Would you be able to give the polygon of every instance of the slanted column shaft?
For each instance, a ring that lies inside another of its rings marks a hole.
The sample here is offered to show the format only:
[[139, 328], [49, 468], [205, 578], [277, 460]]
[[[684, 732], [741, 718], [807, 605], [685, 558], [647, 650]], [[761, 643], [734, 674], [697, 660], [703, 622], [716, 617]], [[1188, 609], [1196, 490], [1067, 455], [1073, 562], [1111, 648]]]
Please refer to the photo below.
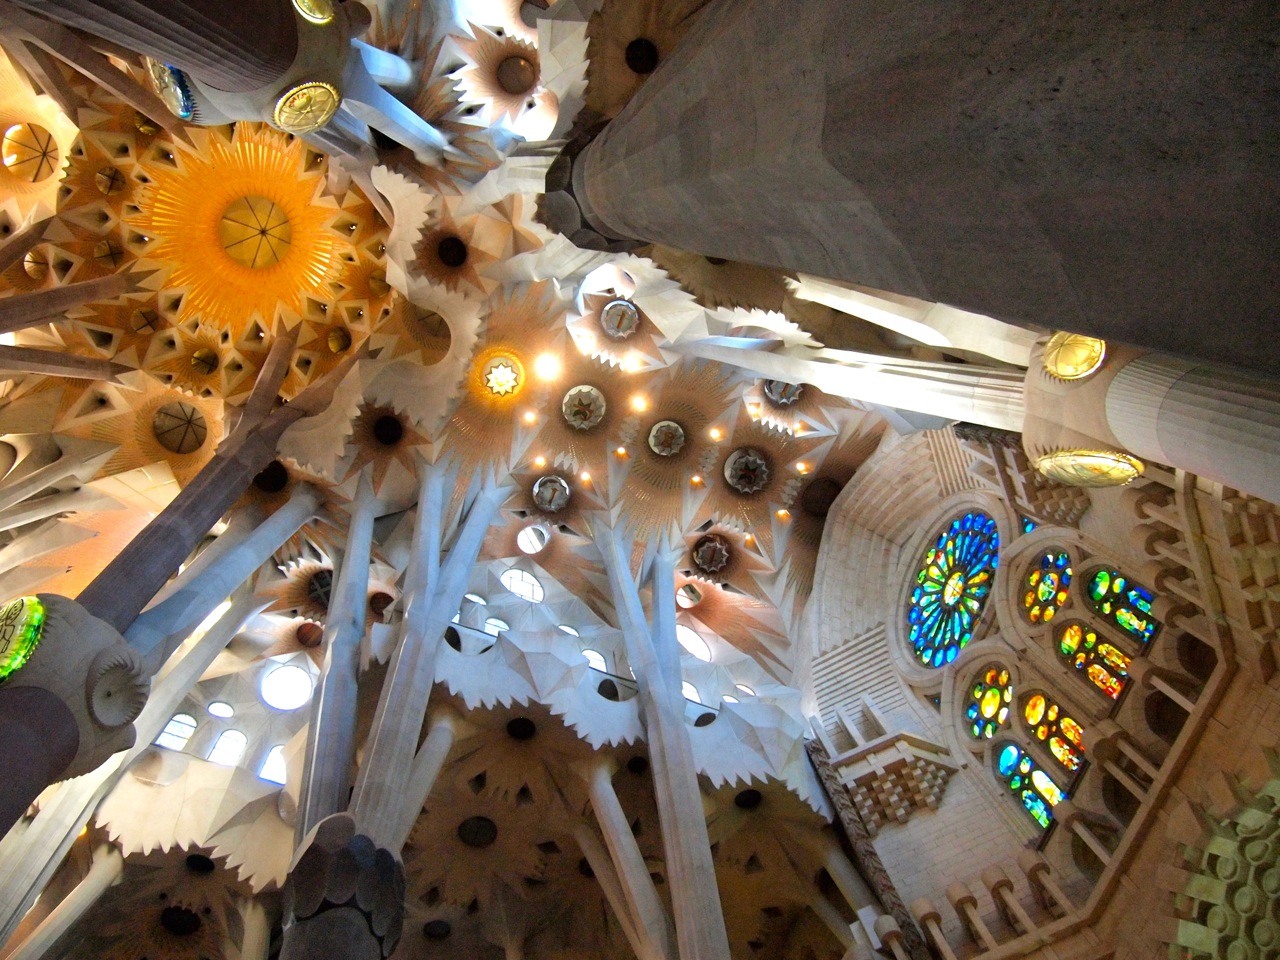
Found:
[[652, 960], [652, 944], [642, 939], [638, 933], [614, 865], [600, 839], [587, 823], [579, 821], [574, 824], [573, 833], [575, 839], [612, 909], [620, 927], [639, 960]]
[[[602, 551], [630, 663], [637, 680], [650, 751], [657, 804], [674, 911], [679, 955], [687, 960], [729, 960], [730, 955], [697, 774], [683, 708], [678, 676], [672, 682], [649, 628], [625, 551], [612, 527], [599, 516], [592, 522], [596, 541]], [[674, 631], [674, 555], [660, 549], [654, 572], [654, 627], [669, 655], [678, 649]]]
[[320, 820], [347, 808], [351, 764], [354, 756], [360, 646], [365, 633], [369, 569], [376, 504], [368, 472], [361, 473], [351, 511], [346, 548], [326, 619], [325, 640], [326, 650], [320, 683], [314, 697], [307, 739], [306, 768], [297, 819], [298, 837], [304, 837]]
[[648, 957], [669, 957], [674, 945], [670, 921], [654, 887], [652, 879], [613, 786], [610, 768], [601, 762], [585, 772], [592, 807], [620, 881], [630, 915], [634, 918], [638, 935], [646, 945]]
[[241, 960], [268, 960], [270, 949], [270, 924], [266, 908], [255, 899], [248, 898], [241, 901], [240, 910], [244, 926], [244, 932], [240, 954]]
[[388, 848], [397, 851], [402, 850], [422, 809], [434, 786], [453, 746], [457, 732], [457, 717], [450, 707], [437, 712], [426, 739], [413, 760], [408, 783], [398, 810], [399, 820]]
[[9, 960], [40, 960], [55, 946], [57, 942], [122, 876], [124, 863], [120, 850], [112, 845], [104, 845], [95, 850], [89, 872], [68, 896], [64, 898], [16, 950], [9, 955]]
[[439, 516], [443, 509], [443, 481], [440, 472], [431, 470], [423, 480], [415, 543], [415, 557], [402, 638], [380, 698], [372, 734], [350, 807], [364, 831], [380, 843], [389, 843], [402, 804], [407, 800], [402, 787], [403, 771], [413, 758], [434, 679], [437, 653], [454, 612], [458, 610], [494, 514], [509, 491], [506, 487], [486, 486], [473, 503], [460, 532], [443, 565], [437, 571], [430, 559], [440, 537]]
[[289, 537], [314, 515], [319, 503], [319, 493], [309, 485], [299, 485], [286, 503], [239, 542], [219, 554], [215, 560], [195, 571], [164, 600], [142, 613], [123, 634], [132, 647], [144, 655], [151, 672], [156, 672], [179, 643], [227, 597], [254, 574]]
[[218, 90], [244, 92], [258, 89], [280, 79], [292, 64], [298, 49], [298, 25], [290, 0], [161, 0], [14, 0], [17, 6], [179, 67]]
[[60, 319], [65, 311], [90, 303], [109, 300], [135, 289], [133, 280], [128, 273], [117, 273], [96, 279], [84, 281], [29, 294], [20, 294], [0, 300], [0, 332], [14, 332]]
[[[1254, 3], [1209, 7], [1193, 0], [1155, 6], [1128, 0], [1086, 9], [1041, 2], [1022, 6], [1014, 19], [998, 4], [920, 0], [891, 4], [821, 0], [718, 0], [702, 7], [688, 32], [618, 116], [574, 161], [573, 190], [589, 225], [607, 236], [661, 243], [697, 253], [838, 279], [1025, 324], [1083, 332], [1149, 347], [1279, 371], [1280, 355], [1257, 345], [1275, 334], [1280, 291], [1267, 267], [1275, 253], [1270, 215], [1280, 200], [1270, 46], [1260, 42]], [[1205, 316], [1220, 318], [1211, 337], [1203, 336]]]

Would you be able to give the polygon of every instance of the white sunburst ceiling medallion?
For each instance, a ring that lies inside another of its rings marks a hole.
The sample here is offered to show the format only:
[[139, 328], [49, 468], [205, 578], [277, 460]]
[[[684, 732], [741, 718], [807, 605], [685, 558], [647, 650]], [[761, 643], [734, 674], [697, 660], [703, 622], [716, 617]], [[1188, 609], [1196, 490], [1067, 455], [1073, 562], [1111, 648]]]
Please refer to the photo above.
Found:
[[742, 494], [752, 494], [760, 492], [767, 486], [770, 478], [770, 468], [767, 459], [763, 453], [757, 449], [748, 447], [736, 450], [727, 458], [724, 468], [724, 476], [729, 485]]
[[562, 414], [567, 424], [577, 430], [587, 431], [600, 424], [606, 414], [607, 406], [604, 396], [598, 389], [590, 385], [578, 385], [569, 390], [565, 395], [562, 402]]

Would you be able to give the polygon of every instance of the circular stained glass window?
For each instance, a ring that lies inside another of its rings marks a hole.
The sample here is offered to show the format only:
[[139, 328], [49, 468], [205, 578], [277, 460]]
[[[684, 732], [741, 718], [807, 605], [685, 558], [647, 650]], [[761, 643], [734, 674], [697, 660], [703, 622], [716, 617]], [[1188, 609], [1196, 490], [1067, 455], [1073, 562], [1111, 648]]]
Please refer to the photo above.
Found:
[[634, 334], [639, 325], [640, 317], [638, 309], [630, 301], [623, 299], [615, 299], [606, 304], [601, 313], [600, 323], [603, 331], [610, 339], [618, 341], [626, 339]]
[[1032, 624], [1046, 623], [1052, 620], [1069, 598], [1073, 572], [1069, 555], [1063, 551], [1049, 551], [1042, 556], [1034, 569], [1027, 576], [1027, 587], [1023, 599], [1023, 605], [1026, 616]]
[[535, 481], [532, 490], [532, 498], [537, 507], [547, 513], [555, 513], [561, 511], [570, 501], [572, 492], [567, 482], [560, 476], [549, 474], [541, 477]]
[[778, 380], [764, 380], [763, 385], [763, 391], [766, 397], [775, 404], [781, 406], [791, 406], [800, 400], [804, 392], [803, 384], [794, 384]]
[[909, 637], [919, 660], [926, 666], [940, 667], [952, 662], [971, 640], [989, 594], [998, 558], [999, 536], [995, 520], [981, 511], [972, 511], [952, 521], [925, 553], [908, 606]]
[[313, 682], [308, 672], [294, 665], [283, 665], [264, 675], [260, 684], [260, 691], [262, 698], [269, 706], [282, 711], [290, 711], [295, 710], [307, 703], [312, 696]]
[[966, 710], [966, 718], [969, 722], [971, 735], [977, 739], [991, 739], [997, 731], [1007, 723], [1013, 692], [1009, 671], [999, 667], [991, 667], [975, 680], [970, 692], [969, 704]]

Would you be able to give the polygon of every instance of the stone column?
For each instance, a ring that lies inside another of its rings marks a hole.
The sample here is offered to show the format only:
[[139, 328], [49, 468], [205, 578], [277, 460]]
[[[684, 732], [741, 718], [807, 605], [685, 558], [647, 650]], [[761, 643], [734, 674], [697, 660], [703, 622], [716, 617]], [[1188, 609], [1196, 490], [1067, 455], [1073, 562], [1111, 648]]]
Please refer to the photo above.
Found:
[[248, 92], [278, 81], [292, 64], [299, 48], [297, 20], [290, 0], [150, 0], [12, 0], [18, 6], [180, 68], [217, 89], [232, 92]]
[[602, 759], [582, 771], [587, 783], [591, 804], [617, 874], [626, 907], [643, 950], [639, 952], [640, 960], [668, 960], [675, 957], [674, 933], [669, 916], [658, 895], [625, 813], [614, 790], [610, 765]]
[[343, 812], [323, 819], [306, 839], [291, 871], [283, 893], [284, 939], [279, 960], [317, 960], [330, 957], [345, 960], [384, 960], [392, 954], [401, 936], [404, 909], [405, 881], [402, 865], [390, 851], [378, 847], [368, 837], [356, 833], [355, 821]]
[[80, 594], [79, 601], [88, 609], [123, 633], [210, 529], [242, 495], [257, 474], [275, 458], [278, 439], [295, 421], [326, 409], [349, 366], [344, 364], [284, 406], [275, 407], [279, 385], [288, 371], [296, 333], [276, 339], [235, 429], [219, 446], [213, 458], [178, 495]]
[[351, 767], [355, 753], [356, 714], [361, 646], [366, 627], [368, 581], [374, 521], [377, 509], [368, 467], [361, 472], [351, 510], [345, 553], [331, 595], [324, 635], [325, 654], [321, 677], [313, 699], [306, 748], [306, 765], [297, 817], [298, 833], [302, 837], [325, 818], [348, 807]]
[[638, 590], [629, 565], [630, 553], [603, 516], [592, 517], [593, 536], [603, 555], [629, 663], [636, 677], [648, 742], [680, 957], [686, 960], [729, 960], [730, 955], [700, 790], [680, 692], [678, 641], [675, 636], [674, 553], [660, 547], [652, 576], [654, 612], [653, 632], [644, 616]]
[[[415, 562], [407, 583], [408, 597], [402, 637], [383, 690], [350, 807], [360, 826], [380, 843], [389, 844], [407, 794], [403, 789], [404, 771], [412, 762], [429, 701], [438, 649], [454, 613], [458, 610], [493, 517], [511, 488], [487, 483], [476, 498], [443, 565], [436, 566], [440, 539], [440, 516], [443, 511], [443, 471], [422, 465], [424, 471], [414, 544]], [[411, 807], [415, 816], [423, 801]]]
[[271, 926], [266, 909], [258, 900], [250, 898], [240, 900], [239, 907], [244, 927], [240, 953], [241, 960], [268, 960], [270, 949], [270, 938]]
[[[1274, 467], [1280, 460], [1280, 377], [1268, 378], [1242, 369], [1192, 362], [1165, 354], [1146, 352], [1107, 342], [1104, 357], [1092, 372], [1069, 380], [1055, 376], [1046, 365], [1046, 353], [1052, 353], [1053, 341], [1037, 343], [1026, 377], [1027, 409], [1022, 441], [1030, 461], [1054, 479], [1082, 485], [1102, 485], [1108, 478], [1089, 473], [1058, 475], [1044, 464], [1065, 460], [1070, 465], [1079, 459], [1075, 454], [1128, 455], [1182, 469], [1271, 502], [1280, 502], [1280, 474]], [[1124, 474], [1109, 479], [1112, 484], [1124, 480]]]
[[398, 806], [398, 821], [387, 847], [393, 850], [402, 850], [422, 809], [434, 786], [453, 746], [457, 735], [459, 718], [452, 708], [446, 707], [434, 712], [427, 738], [413, 759], [403, 797]]
[[[64, 782], [43, 802], [39, 813], [23, 830], [10, 832], [0, 843], [0, 873], [6, 880], [0, 887], [0, 943], [9, 936], [47, 883], [102, 799], [108, 794], [132, 761], [150, 747], [191, 687], [252, 614], [264, 605], [248, 594], [235, 598], [230, 609], [190, 648], [180, 652], [155, 679], [149, 700], [134, 724], [138, 740], [130, 751], [114, 755], [89, 773]], [[74, 637], [77, 648], [91, 637], [90, 633]], [[41, 726], [41, 735], [49, 736], [47, 727]]]
[[6, 959], [9, 960], [39, 960], [52, 951], [60, 938], [114, 885], [118, 883], [123, 873], [124, 861], [119, 848], [106, 844], [95, 849], [90, 870], [80, 882]]
[[126, 271], [95, 279], [83, 281], [32, 293], [20, 294], [0, 300], [0, 333], [10, 333], [62, 319], [67, 311], [87, 304], [107, 301], [138, 289], [135, 277]]
[[1023, 4], [1012, 17], [1003, 6], [975, 1], [919, 0], [895, 4], [817, 0], [716, 0], [703, 8], [685, 37], [620, 114], [574, 161], [571, 187], [589, 224], [605, 236], [663, 243], [701, 254], [795, 270], [974, 311], [1014, 323], [1077, 331], [1248, 368], [1280, 371], [1280, 351], [1265, 348], [1280, 330], [1280, 291], [1273, 268], [1280, 250], [1274, 212], [1280, 204], [1272, 53], [1280, 32], [1265, 0], [1211, 6], [1185, 0], [1155, 6], [1130, 0], [1102, 5]]

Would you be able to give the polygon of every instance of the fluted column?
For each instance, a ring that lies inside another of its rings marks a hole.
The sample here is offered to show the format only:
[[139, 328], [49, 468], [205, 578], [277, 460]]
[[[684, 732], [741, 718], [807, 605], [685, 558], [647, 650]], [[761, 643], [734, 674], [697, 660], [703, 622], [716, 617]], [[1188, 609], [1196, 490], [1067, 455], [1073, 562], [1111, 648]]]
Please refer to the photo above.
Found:
[[359, 477], [350, 517], [346, 546], [326, 617], [324, 661], [320, 680], [313, 699], [307, 739], [305, 772], [297, 817], [298, 836], [304, 836], [323, 819], [347, 808], [351, 764], [354, 758], [360, 648], [366, 629], [368, 579], [374, 520], [377, 508], [367, 467]]
[[217, 89], [234, 92], [252, 91], [278, 80], [292, 64], [298, 49], [298, 27], [290, 0], [151, 0], [12, 0], [16, 5], [180, 68]]
[[[1171, 465], [1216, 480], [1276, 504], [1280, 499], [1280, 380], [1265, 379], [1242, 370], [1211, 367], [1160, 354], [1147, 354], [1126, 364], [1111, 381], [1105, 396], [1106, 422], [1122, 445], [1139, 457]], [[1275, 349], [1275, 344], [1264, 337], [1259, 349]]]
[[1153, 5], [1132, 0], [1085, 7], [1039, 2], [1020, 5], [1014, 17], [1000, 4], [919, 0], [894, 4], [816, 0], [716, 0], [702, 7], [689, 31], [619, 115], [574, 163], [573, 188], [590, 223], [607, 236], [663, 243], [705, 255], [796, 270], [951, 305], [1017, 323], [1073, 330], [1170, 351], [1279, 371], [1280, 352], [1255, 345], [1274, 342], [1280, 310], [1273, 212], [1280, 203], [1271, 52], [1277, 31], [1264, 1], [1209, 7], [1192, 0]]
[[78, 884], [7, 958], [7, 960], [39, 960], [52, 951], [59, 939], [114, 885], [119, 881], [123, 873], [124, 861], [119, 848], [106, 843], [94, 850], [92, 864], [87, 874]]

